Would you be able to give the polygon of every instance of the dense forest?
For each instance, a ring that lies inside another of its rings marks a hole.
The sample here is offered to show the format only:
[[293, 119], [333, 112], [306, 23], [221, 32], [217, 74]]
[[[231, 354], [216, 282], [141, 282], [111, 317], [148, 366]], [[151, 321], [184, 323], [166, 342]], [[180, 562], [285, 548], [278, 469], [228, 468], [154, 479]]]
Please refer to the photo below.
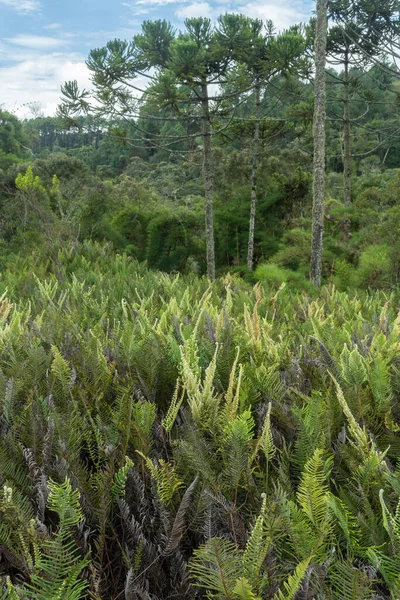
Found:
[[71, 80], [62, 87], [57, 115], [45, 116], [34, 102], [31, 117], [23, 120], [0, 108], [0, 596], [1, 600], [400, 600], [400, 291], [400, 149], [398, 9], [392, 0], [316, 1], [316, 18], [277, 34], [272, 23], [225, 13], [214, 23], [206, 18], [187, 19], [181, 32], [162, 20], [146, 21], [131, 41], [114, 40], [91, 51], [87, 61], [93, 88], [83, 91]]

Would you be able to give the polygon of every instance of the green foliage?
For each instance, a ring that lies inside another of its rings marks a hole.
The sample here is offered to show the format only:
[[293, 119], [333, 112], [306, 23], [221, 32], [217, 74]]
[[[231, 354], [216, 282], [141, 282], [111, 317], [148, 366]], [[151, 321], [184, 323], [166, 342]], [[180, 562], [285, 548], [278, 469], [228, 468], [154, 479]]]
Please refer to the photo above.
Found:
[[276, 291], [258, 284], [252, 287], [231, 274], [211, 284], [201, 277], [154, 273], [125, 254], [115, 254], [109, 246], [88, 242], [59, 250], [55, 261], [34, 254], [15, 260], [0, 276], [5, 293], [0, 300], [0, 388], [1, 392], [0, 503], [3, 592], [8, 598], [79, 597], [115, 597], [121, 593], [160, 598], [178, 591], [182, 600], [210, 597], [229, 599], [294, 598], [296, 594], [350, 599], [352, 594], [396, 596], [398, 583], [396, 516], [400, 485], [396, 462], [400, 446], [397, 404], [399, 335], [398, 294], [375, 291], [348, 294], [328, 285], [312, 296], [281, 285]]
[[[6, 597], [11, 598], [30, 598], [37, 600], [48, 600], [56, 598], [63, 600], [80, 600], [86, 597], [87, 582], [82, 579], [81, 575], [82, 571], [89, 563], [88, 559], [80, 556], [76, 543], [71, 538], [74, 528], [83, 521], [83, 515], [79, 501], [80, 495], [78, 490], [73, 490], [68, 479], [62, 484], [56, 484], [50, 481], [47, 484], [49, 492], [48, 501], [48, 508], [58, 515], [58, 524], [57, 531], [53, 536], [42, 539], [36, 522], [32, 519], [29, 523], [28, 530], [33, 538], [31, 543], [33, 548], [26, 546], [25, 551], [32, 554], [28, 562], [30, 569], [30, 581], [22, 589], [8, 581]], [[13, 492], [11, 488], [6, 488], [3, 507], [7, 514], [13, 503]], [[18, 533], [23, 536], [23, 529]]]

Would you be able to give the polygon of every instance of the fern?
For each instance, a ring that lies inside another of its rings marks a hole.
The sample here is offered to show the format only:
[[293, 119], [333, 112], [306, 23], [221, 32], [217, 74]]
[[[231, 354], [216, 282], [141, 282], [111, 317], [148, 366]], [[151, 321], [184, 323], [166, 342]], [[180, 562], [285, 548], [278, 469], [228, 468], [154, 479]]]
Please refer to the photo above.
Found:
[[115, 499], [119, 498], [123, 498], [125, 494], [125, 488], [128, 476], [129, 470], [133, 467], [133, 462], [126, 456], [124, 466], [116, 472], [114, 478], [114, 482], [111, 491], [112, 497]]
[[241, 557], [233, 544], [220, 538], [213, 538], [205, 545], [195, 551], [189, 566], [190, 572], [195, 581], [195, 585], [203, 588], [215, 596], [219, 595], [228, 600], [233, 598], [234, 591], [241, 567]]
[[178, 414], [181, 406], [184, 399], [184, 390], [180, 391], [180, 386], [178, 381], [175, 387], [175, 389], [168, 411], [166, 415], [162, 421], [162, 425], [167, 433], [170, 433], [176, 420]]
[[365, 363], [357, 347], [350, 351], [347, 345], [345, 345], [340, 356], [340, 364], [341, 376], [348, 386], [353, 387], [360, 387], [367, 379], [367, 372], [365, 367]]
[[348, 561], [338, 560], [330, 568], [328, 572], [329, 581], [333, 592], [333, 596], [334, 600], [351, 600], [358, 598], [365, 600], [370, 600], [373, 596], [373, 580], [369, 578], [367, 572], [356, 568], [352, 563]]
[[53, 374], [55, 386], [58, 393], [65, 397], [68, 393], [70, 389], [72, 375], [72, 371], [70, 366], [67, 362], [62, 356], [60, 352], [57, 347], [53, 346], [52, 349], [53, 359], [51, 367], [51, 370]]
[[267, 496], [263, 494], [260, 514], [257, 518], [248, 541], [245, 548], [242, 559], [243, 570], [248, 581], [256, 588], [260, 585], [260, 581], [266, 582], [260, 577], [262, 568], [266, 558], [269, 549], [271, 545], [271, 539], [269, 538], [265, 523], [267, 511]]
[[256, 596], [253, 592], [249, 583], [244, 577], [237, 580], [235, 586], [233, 590], [233, 598], [236, 600], [261, 600], [260, 596]]
[[332, 456], [325, 461], [323, 459], [323, 452], [318, 448], [305, 466], [304, 470], [297, 494], [298, 501], [301, 508], [315, 528], [320, 531], [324, 529], [329, 523], [329, 515], [328, 506], [329, 492], [326, 481], [332, 467]]
[[229, 477], [231, 487], [236, 490], [242, 478], [246, 472], [249, 466], [250, 454], [250, 444], [253, 438], [254, 422], [250, 411], [246, 411], [235, 418], [224, 427], [223, 452], [227, 466], [226, 472]]
[[298, 564], [296, 568], [294, 573], [288, 577], [287, 581], [284, 582], [283, 586], [283, 590], [281, 589], [274, 595], [273, 600], [292, 600], [298, 591], [306, 575], [311, 559], [312, 558], [307, 558]]
[[[29, 596], [32, 600], [80, 600], [85, 597], [88, 583], [81, 578], [81, 572], [88, 565], [88, 560], [79, 556], [76, 544], [70, 537], [73, 529], [82, 521], [83, 517], [79, 503], [79, 493], [72, 490], [70, 482], [67, 480], [61, 485], [49, 482], [50, 493], [48, 505], [49, 509], [57, 513], [59, 520], [58, 532], [52, 538], [45, 540], [41, 550], [36, 549], [34, 553], [35, 558], [30, 583], [26, 585]], [[26, 592], [10, 585], [9, 587], [17, 597], [25, 598]]]

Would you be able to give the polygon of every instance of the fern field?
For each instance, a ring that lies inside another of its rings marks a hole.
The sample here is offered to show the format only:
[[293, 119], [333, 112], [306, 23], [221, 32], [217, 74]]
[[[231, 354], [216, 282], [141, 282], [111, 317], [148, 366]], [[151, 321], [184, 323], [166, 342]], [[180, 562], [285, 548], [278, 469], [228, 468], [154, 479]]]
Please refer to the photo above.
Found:
[[400, 596], [400, 326], [398, 296], [378, 292], [357, 296], [324, 287], [315, 298], [282, 288], [250, 287], [230, 275], [209, 285], [205, 279], [153, 273], [125, 256], [117, 256], [104, 246], [88, 243], [77, 249], [61, 250], [53, 260], [18, 259], [1, 275], [0, 332], [0, 553], [1, 599], [68, 600], [189, 600], [205, 598], [223, 600], [398, 600]]

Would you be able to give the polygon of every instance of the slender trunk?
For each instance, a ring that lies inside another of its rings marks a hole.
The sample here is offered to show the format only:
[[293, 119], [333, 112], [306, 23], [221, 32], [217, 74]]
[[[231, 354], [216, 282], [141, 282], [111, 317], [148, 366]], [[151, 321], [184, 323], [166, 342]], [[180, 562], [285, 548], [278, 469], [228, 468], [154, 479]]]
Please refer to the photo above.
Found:
[[202, 125], [203, 147], [203, 176], [205, 192], [205, 220], [206, 238], [207, 260], [207, 271], [210, 281], [214, 281], [215, 277], [215, 262], [214, 239], [213, 214], [213, 202], [212, 193], [213, 191], [211, 161], [211, 130], [209, 108], [208, 88], [205, 80], [202, 84]]
[[326, 108], [326, 88], [325, 77], [327, 30], [327, 8], [328, 0], [317, 0], [317, 14], [315, 48], [315, 75], [314, 92], [315, 96], [313, 132], [314, 142], [313, 195], [312, 240], [310, 279], [317, 288], [321, 285], [324, 215], [325, 175], [325, 130]]
[[382, 162], [383, 166], [385, 164], [387, 157], [391, 148], [391, 146], [389, 146], [386, 151], [383, 159]]
[[345, 206], [350, 206], [351, 202], [351, 149], [350, 126], [350, 113], [349, 90], [349, 66], [348, 51], [346, 51], [344, 58], [344, 112], [343, 149], [344, 149], [343, 156], [343, 163], [344, 169], [343, 173], [344, 179], [344, 202]]
[[251, 200], [248, 247], [247, 266], [249, 270], [253, 270], [254, 252], [254, 239], [257, 198], [257, 175], [259, 155], [260, 109], [261, 104], [260, 95], [260, 83], [257, 79], [255, 87], [255, 127], [253, 140], [252, 157], [252, 167], [251, 190]]

